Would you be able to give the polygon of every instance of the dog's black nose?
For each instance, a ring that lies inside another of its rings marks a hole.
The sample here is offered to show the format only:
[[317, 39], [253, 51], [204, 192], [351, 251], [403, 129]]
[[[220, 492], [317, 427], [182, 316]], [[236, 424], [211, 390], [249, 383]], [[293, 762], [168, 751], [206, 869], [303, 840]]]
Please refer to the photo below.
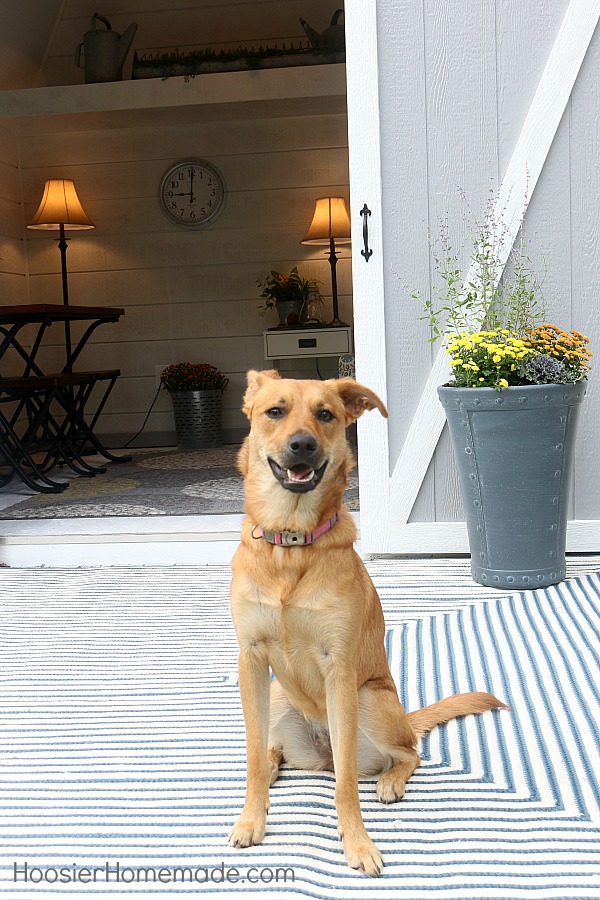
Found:
[[302, 433], [297, 433], [290, 438], [288, 445], [289, 450], [296, 456], [303, 457], [310, 457], [317, 449], [317, 441], [310, 435]]

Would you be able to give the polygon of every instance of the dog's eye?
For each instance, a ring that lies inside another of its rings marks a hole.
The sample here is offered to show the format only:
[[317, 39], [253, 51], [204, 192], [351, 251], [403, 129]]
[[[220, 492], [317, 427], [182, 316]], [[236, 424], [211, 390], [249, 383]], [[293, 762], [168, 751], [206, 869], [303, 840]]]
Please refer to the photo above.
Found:
[[281, 418], [284, 414], [283, 408], [277, 407], [273, 407], [267, 410], [266, 409], [266, 414], [269, 418], [274, 419]]
[[318, 412], [316, 417], [321, 421], [326, 422], [330, 422], [335, 418], [332, 412], [326, 409], [323, 409]]

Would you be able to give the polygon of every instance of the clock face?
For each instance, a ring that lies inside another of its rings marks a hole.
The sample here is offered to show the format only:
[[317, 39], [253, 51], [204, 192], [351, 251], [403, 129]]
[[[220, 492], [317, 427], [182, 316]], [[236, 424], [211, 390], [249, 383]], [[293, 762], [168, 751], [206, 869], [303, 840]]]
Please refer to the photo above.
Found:
[[226, 188], [222, 177], [216, 168], [203, 160], [189, 160], [179, 162], [168, 170], [162, 178], [159, 193], [162, 208], [172, 221], [187, 228], [202, 228], [212, 223], [223, 210], [226, 197]]

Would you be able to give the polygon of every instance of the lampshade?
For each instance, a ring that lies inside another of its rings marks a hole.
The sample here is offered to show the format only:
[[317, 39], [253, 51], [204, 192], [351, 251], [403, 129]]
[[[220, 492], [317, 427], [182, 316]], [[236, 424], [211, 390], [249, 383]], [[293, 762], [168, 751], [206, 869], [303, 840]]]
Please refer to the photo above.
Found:
[[339, 197], [317, 198], [312, 222], [304, 238], [300, 243], [317, 245], [328, 244], [333, 237], [336, 242], [347, 243], [351, 241], [351, 226], [344, 199]]
[[33, 229], [58, 230], [62, 224], [65, 230], [69, 229], [76, 230], [90, 229], [95, 227], [83, 209], [76, 192], [73, 180], [67, 179], [50, 179], [46, 181], [44, 192], [38, 210], [27, 227]]

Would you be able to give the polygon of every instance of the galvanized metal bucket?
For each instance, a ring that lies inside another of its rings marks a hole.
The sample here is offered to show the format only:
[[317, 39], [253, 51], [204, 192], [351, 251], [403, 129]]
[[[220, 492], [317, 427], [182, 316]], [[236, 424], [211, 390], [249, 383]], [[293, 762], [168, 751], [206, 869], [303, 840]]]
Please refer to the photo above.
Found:
[[179, 391], [171, 393], [174, 414], [177, 443], [179, 449], [198, 449], [222, 446], [222, 389], [209, 390]]

